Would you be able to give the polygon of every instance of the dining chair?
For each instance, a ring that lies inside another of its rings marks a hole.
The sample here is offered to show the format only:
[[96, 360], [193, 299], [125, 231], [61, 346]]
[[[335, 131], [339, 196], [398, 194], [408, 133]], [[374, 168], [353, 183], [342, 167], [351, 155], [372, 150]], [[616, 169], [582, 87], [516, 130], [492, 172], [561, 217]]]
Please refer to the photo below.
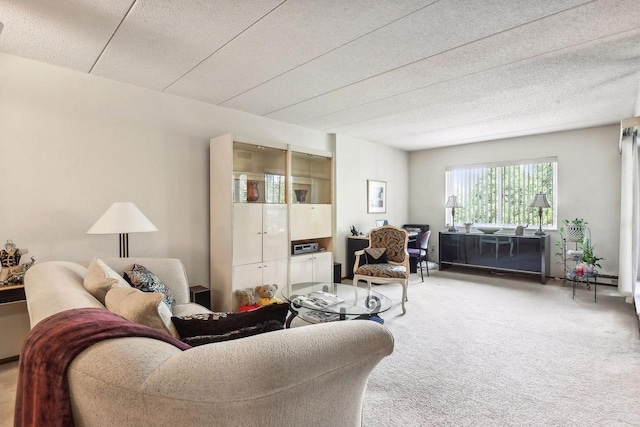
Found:
[[[399, 283], [403, 286], [402, 303], [403, 314], [406, 313], [405, 303], [407, 299], [407, 292], [409, 276], [409, 255], [407, 251], [408, 237], [406, 230], [390, 225], [372, 229], [369, 234], [369, 247], [355, 252], [356, 259], [354, 265], [353, 285], [357, 286], [360, 280], [367, 282], [369, 291], [372, 283], [380, 284], [385, 283]], [[360, 257], [365, 257], [366, 262], [360, 266]]]
[[416, 258], [417, 265], [419, 265], [420, 269], [421, 277], [423, 283], [424, 281], [422, 261], [426, 264], [427, 275], [430, 276], [429, 270], [428, 259], [428, 244], [431, 232], [432, 231], [428, 230], [421, 235], [419, 243], [419, 248], [409, 248], [408, 251], [410, 258]]

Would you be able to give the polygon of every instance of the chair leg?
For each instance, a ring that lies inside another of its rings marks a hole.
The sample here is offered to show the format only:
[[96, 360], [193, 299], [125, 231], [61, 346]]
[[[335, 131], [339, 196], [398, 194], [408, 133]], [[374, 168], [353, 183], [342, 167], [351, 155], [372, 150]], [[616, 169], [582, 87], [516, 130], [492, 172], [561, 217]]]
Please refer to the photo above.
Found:
[[418, 260], [420, 268], [421, 277], [421, 281], [424, 282], [423, 269], [422, 265], [422, 261], [419, 257]]
[[427, 274], [430, 278], [429, 268], [428, 259], [428, 255], [425, 259], [426, 268], [427, 272]]
[[403, 315], [406, 314], [405, 302], [407, 301], [407, 289], [408, 285], [407, 281], [406, 281], [402, 284], [403, 288], [402, 305]]

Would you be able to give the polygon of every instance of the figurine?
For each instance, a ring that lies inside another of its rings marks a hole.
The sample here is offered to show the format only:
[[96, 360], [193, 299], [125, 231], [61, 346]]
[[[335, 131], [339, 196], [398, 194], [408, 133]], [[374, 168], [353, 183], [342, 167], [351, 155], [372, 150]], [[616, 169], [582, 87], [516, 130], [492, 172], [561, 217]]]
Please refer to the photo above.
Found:
[[0, 262], [3, 267], [13, 267], [18, 265], [22, 254], [20, 250], [15, 245], [12, 240], [8, 240], [4, 245], [5, 249], [0, 251]]
[[23, 284], [25, 275], [28, 269], [36, 263], [35, 257], [31, 257], [31, 261], [20, 265], [14, 266], [8, 268], [9, 271], [8, 276], [1, 285], [5, 286], [14, 285], [19, 285]]

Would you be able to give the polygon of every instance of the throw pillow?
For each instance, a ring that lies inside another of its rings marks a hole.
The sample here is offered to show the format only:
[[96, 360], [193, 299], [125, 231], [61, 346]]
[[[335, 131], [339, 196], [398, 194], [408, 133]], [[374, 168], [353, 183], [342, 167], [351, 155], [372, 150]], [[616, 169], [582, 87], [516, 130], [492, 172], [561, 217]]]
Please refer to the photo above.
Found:
[[255, 310], [236, 313], [207, 313], [176, 317], [171, 318], [181, 338], [209, 335], [221, 335], [248, 327], [253, 327], [259, 324], [274, 320], [284, 325], [289, 308], [289, 303], [279, 303], [261, 307]]
[[177, 332], [171, 321], [171, 314], [167, 306], [163, 301], [163, 295], [160, 293], [155, 293], [143, 292], [134, 288], [123, 288], [115, 286], [107, 294], [105, 300], [107, 309], [112, 312], [119, 315], [132, 322], [138, 323], [169, 334], [173, 336], [177, 337]]
[[375, 264], [388, 263], [386, 252], [386, 248], [368, 248], [364, 250], [365, 254], [366, 264]]
[[125, 280], [101, 260], [95, 257], [90, 263], [84, 278], [83, 285], [86, 290], [95, 298], [105, 305], [105, 296], [112, 286], [126, 287], [130, 287]]
[[134, 264], [131, 271], [124, 271], [124, 277], [133, 287], [145, 292], [154, 292], [163, 294], [163, 299], [166, 305], [172, 310], [175, 303], [175, 299], [171, 292], [161, 280], [145, 267], [138, 264]]
[[246, 337], [272, 331], [285, 329], [281, 322], [273, 320], [250, 327], [242, 328], [238, 330], [231, 331], [221, 335], [204, 335], [182, 338], [182, 341], [192, 346], [195, 346], [232, 340]]

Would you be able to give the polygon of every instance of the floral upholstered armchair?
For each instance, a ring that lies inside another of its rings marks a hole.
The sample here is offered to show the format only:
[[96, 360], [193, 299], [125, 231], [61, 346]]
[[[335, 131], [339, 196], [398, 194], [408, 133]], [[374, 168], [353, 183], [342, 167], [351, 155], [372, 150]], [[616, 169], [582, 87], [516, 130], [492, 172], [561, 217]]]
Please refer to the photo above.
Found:
[[[356, 287], [359, 281], [366, 281], [370, 290], [372, 283], [400, 283], [403, 287], [402, 304], [403, 314], [407, 313], [404, 305], [407, 300], [407, 293], [409, 274], [409, 255], [407, 251], [408, 239], [408, 233], [403, 229], [388, 225], [373, 229], [369, 232], [369, 247], [355, 252], [356, 258], [354, 265], [354, 274], [353, 283]], [[365, 258], [365, 263], [360, 265], [361, 256]]]

